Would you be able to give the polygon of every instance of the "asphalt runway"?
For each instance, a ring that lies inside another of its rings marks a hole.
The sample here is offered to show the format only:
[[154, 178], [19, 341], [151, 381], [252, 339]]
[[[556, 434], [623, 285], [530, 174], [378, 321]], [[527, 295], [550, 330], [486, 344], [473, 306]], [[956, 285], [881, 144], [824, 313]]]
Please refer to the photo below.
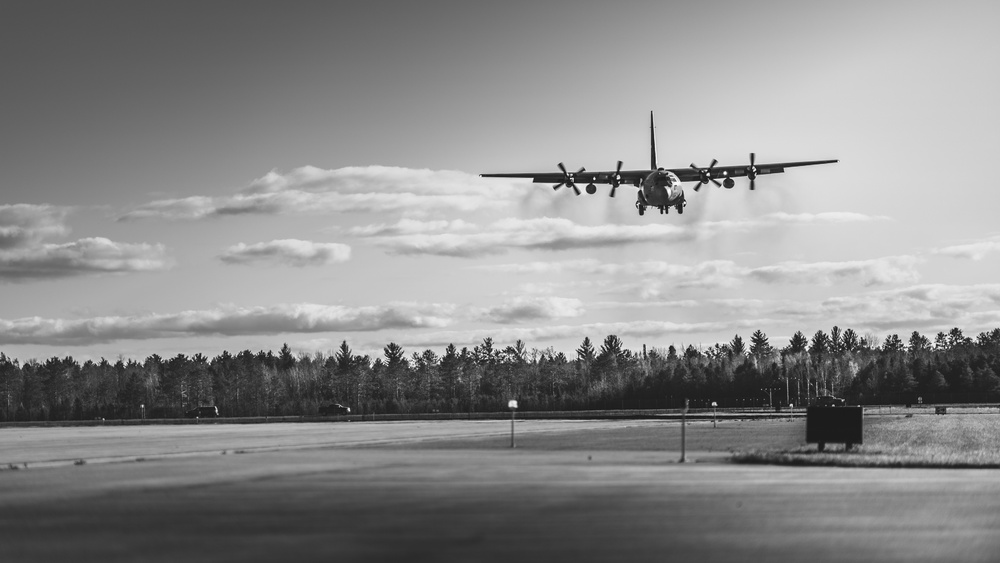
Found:
[[[864, 469], [750, 466], [726, 464], [725, 443], [751, 432], [783, 441], [798, 439], [798, 423], [702, 424], [689, 429], [693, 444], [712, 447], [689, 453], [695, 463], [678, 463], [679, 451], [669, 448], [678, 426], [652, 422], [540, 421], [517, 428], [524, 445], [509, 449], [509, 424], [452, 421], [432, 423], [369, 423], [297, 425], [164, 427], [132, 434], [130, 429], [2, 429], [0, 438], [0, 510], [0, 561], [501, 561], [1000, 561], [1000, 471], [988, 470]], [[27, 459], [28, 468], [13, 470], [14, 459]]]

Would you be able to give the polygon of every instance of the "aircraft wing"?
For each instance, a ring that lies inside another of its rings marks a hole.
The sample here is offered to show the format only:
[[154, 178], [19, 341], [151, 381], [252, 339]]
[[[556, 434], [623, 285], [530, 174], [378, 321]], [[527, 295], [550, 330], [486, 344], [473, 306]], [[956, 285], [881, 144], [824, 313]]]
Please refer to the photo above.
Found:
[[[495, 177], [531, 179], [533, 183], [559, 184], [565, 181], [566, 177], [562, 172], [541, 172], [539, 173], [514, 173], [480, 174], [481, 177]], [[594, 183], [599, 184], [611, 184], [617, 171], [599, 171], [593, 172], [584, 170], [579, 172], [569, 172], [575, 183], [580, 184]], [[651, 170], [623, 170], [617, 172], [620, 185], [630, 184], [635, 185], [651, 173]]]
[[[756, 176], [768, 174], [782, 173], [789, 168], [826, 164], [840, 162], [836, 159], [824, 160], [742, 165], [728, 166], [711, 166], [711, 177], [717, 179], [743, 177], [750, 175], [751, 168], [756, 167]], [[540, 172], [480, 174], [481, 177], [498, 177], [531, 179], [533, 183], [559, 184], [565, 181], [566, 177], [563, 172]], [[611, 184], [617, 171], [584, 171], [569, 172], [575, 183], [582, 184], [592, 183], [599, 184]], [[637, 185], [653, 171], [648, 170], [622, 170], [617, 172], [620, 185]], [[700, 181], [704, 168], [687, 168], [666, 169], [673, 173], [683, 182]]]
[[[782, 173], [788, 168], [835, 163], [839, 160], [803, 161], [793, 162], [728, 166], [717, 166], [711, 167], [711, 177], [717, 179], [728, 177], [743, 177], [748, 176], [752, 167], [756, 167], [756, 175]], [[690, 167], [677, 169], [668, 169], [682, 181], [699, 181], [701, 177], [701, 171], [707, 168], [696, 169]]]

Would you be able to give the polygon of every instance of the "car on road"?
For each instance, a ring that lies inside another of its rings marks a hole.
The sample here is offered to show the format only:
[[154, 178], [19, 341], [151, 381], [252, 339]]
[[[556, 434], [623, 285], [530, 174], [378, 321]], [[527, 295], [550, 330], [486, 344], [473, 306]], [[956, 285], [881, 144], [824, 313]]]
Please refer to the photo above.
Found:
[[845, 406], [846, 402], [845, 399], [827, 395], [825, 396], [821, 396], [816, 398], [814, 405], [821, 407], [828, 407]]
[[338, 415], [345, 415], [350, 413], [350, 408], [345, 406], [338, 403], [334, 403], [329, 405], [321, 406], [319, 410], [319, 415], [323, 416]]
[[188, 418], [215, 418], [220, 416], [217, 406], [200, 406], [185, 412], [185, 416]]

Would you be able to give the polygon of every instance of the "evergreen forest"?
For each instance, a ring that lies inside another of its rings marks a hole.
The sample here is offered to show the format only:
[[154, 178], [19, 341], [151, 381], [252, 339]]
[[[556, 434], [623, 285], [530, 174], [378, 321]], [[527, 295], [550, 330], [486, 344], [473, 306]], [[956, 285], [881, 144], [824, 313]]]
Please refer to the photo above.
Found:
[[905, 341], [895, 334], [880, 338], [834, 327], [828, 332], [819, 329], [811, 338], [797, 331], [785, 347], [774, 347], [759, 329], [746, 342], [737, 334], [730, 342], [705, 348], [696, 346], [628, 349], [620, 338], [610, 334], [597, 346], [586, 337], [571, 356], [553, 349], [529, 349], [522, 340], [501, 348], [488, 337], [471, 349], [448, 345], [441, 354], [432, 350], [408, 351], [393, 342], [386, 345], [380, 358], [354, 354], [346, 341], [330, 354], [295, 355], [286, 343], [278, 353], [245, 350], [235, 354], [225, 351], [214, 357], [178, 355], [167, 359], [152, 354], [141, 362], [125, 359], [78, 362], [71, 357], [21, 361], [0, 353], [0, 421], [43, 421], [182, 417], [188, 408], [216, 404], [224, 417], [298, 416], [316, 414], [320, 405], [336, 402], [349, 406], [354, 414], [503, 412], [509, 399], [518, 399], [521, 410], [542, 411], [679, 408], [687, 399], [692, 407], [706, 407], [715, 401], [721, 408], [771, 408], [783, 404], [806, 405], [818, 395], [830, 394], [846, 398], [850, 404], [957, 403], [998, 402], [1000, 393], [1000, 328], [969, 338], [957, 327], [929, 338], [915, 331]]

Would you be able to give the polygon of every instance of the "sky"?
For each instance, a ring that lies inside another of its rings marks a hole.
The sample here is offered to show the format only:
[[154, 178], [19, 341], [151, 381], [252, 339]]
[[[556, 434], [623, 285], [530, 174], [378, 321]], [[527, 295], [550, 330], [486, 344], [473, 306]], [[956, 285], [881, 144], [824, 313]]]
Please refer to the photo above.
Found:
[[[1000, 194], [991, 164], [1000, 152], [1000, 4], [993, 2], [586, 2], [361, 1], [357, 2], [60, 2], [3, 0], [0, 17], [0, 352], [21, 360], [71, 356], [84, 360], [276, 350], [286, 343], [298, 354], [330, 353], [346, 340], [354, 352], [379, 356], [390, 341], [411, 353], [483, 342], [573, 353], [586, 336], [596, 343], [615, 333], [629, 349], [714, 345], [761, 330], [780, 348], [796, 330], [808, 335], [837, 326], [880, 338], [961, 328], [968, 337], [1000, 326]], [[838, 163], [760, 177], [753, 193], [742, 178], [732, 190], [686, 184], [687, 212], [637, 216], [633, 187], [582, 195], [520, 180], [480, 178], [481, 173], [556, 171], [558, 163], [595, 170], [648, 167], [650, 111], [654, 112], [660, 166], [733, 165], [801, 160], [839, 159]]]

